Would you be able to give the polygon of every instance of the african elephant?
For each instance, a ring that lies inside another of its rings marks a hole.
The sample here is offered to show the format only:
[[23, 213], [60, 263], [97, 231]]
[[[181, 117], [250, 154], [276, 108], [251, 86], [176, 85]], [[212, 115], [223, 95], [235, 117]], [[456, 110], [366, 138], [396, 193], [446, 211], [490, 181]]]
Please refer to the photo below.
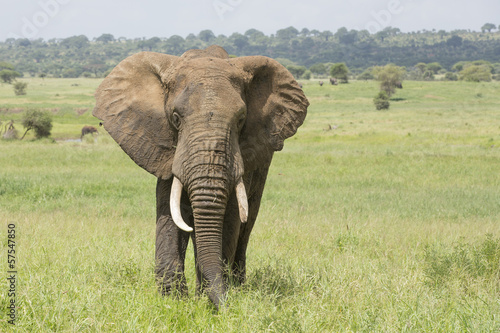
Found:
[[97, 136], [99, 133], [95, 127], [91, 126], [84, 126], [81, 131], [81, 140], [82, 140], [84, 135], [89, 134], [97, 133]]
[[184, 274], [184, 260], [189, 238], [193, 240], [197, 277], [197, 292], [205, 292], [218, 310], [224, 303], [230, 277], [241, 284], [245, 279], [246, 252], [250, 234], [256, 219], [268, 171], [274, 151], [282, 150], [285, 139], [293, 135], [304, 120], [309, 102], [291, 74], [278, 62], [263, 56], [230, 58], [222, 47], [212, 46], [202, 50], [189, 50], [180, 57], [152, 52], [142, 52], [126, 58], [113, 69], [96, 91], [96, 106], [92, 114], [102, 120], [103, 126], [137, 164], [157, 177], [156, 196], [156, 274], [161, 294], [168, 294], [175, 290], [187, 295], [186, 280]]

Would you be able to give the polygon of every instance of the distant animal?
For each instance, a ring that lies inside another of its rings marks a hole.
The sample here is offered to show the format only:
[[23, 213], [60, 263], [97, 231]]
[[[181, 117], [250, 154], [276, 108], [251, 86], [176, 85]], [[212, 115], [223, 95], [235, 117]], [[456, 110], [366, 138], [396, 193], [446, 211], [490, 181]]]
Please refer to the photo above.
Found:
[[330, 81], [331, 85], [338, 85], [338, 82], [336, 78], [330, 78]]
[[402, 83], [398, 81], [398, 82], [395, 83], [396, 88], [403, 89]]
[[319, 85], [321, 86], [325, 83], [323, 81], [319, 81]]
[[92, 134], [93, 137], [93, 133], [96, 133], [98, 135], [99, 133], [95, 127], [91, 126], [84, 126], [81, 131], [81, 140], [82, 140], [84, 135], [88, 134]]
[[338, 128], [338, 126], [334, 125], [333, 126], [329, 124], [327, 128], [323, 130], [325, 131], [329, 131], [334, 130]]

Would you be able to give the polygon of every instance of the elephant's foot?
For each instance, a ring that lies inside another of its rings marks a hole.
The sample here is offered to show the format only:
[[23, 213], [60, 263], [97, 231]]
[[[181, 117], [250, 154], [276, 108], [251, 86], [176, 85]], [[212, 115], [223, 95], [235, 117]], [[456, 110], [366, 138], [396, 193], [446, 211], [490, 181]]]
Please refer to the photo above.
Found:
[[175, 274], [170, 274], [169, 278], [166, 275], [160, 276], [157, 275], [157, 281], [159, 292], [164, 296], [169, 295], [173, 295], [178, 297], [183, 296], [188, 296], [188, 290], [186, 281], [185, 277], [183, 273], [174, 273]]
[[243, 284], [245, 282], [246, 278], [246, 260], [238, 260], [240, 261], [235, 261], [231, 266], [231, 275], [230, 279], [232, 280], [234, 284], [239, 285]]

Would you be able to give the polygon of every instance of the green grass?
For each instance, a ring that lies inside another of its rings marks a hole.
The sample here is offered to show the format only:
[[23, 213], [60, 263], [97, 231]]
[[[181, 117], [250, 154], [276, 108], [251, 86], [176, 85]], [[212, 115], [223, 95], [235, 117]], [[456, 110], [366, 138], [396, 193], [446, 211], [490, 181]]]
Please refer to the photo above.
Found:
[[[248, 283], [231, 289], [228, 310], [216, 314], [206, 297], [194, 297], [195, 278], [192, 248], [188, 250], [187, 269], [190, 296], [179, 300], [157, 295], [154, 279], [155, 178], [135, 165], [103, 131], [97, 139], [72, 142], [0, 141], [0, 237], [6, 239], [7, 223], [16, 223], [18, 266], [17, 331], [24, 332], [362, 332], [488, 332], [500, 330], [500, 113], [500, 83], [478, 84], [459, 82], [403, 82], [404, 89], [396, 91], [388, 111], [376, 111], [371, 101], [377, 92], [376, 82], [356, 82], [346, 85], [320, 87], [314, 82], [305, 82], [304, 89], [312, 104], [305, 124], [274, 158], [262, 202], [261, 211], [248, 248]], [[44, 80], [29, 85], [27, 96], [19, 99], [20, 107], [56, 108], [51, 100], [57, 90], [66, 107], [54, 113], [54, 134], [56, 138], [78, 138], [82, 124], [96, 124], [88, 113], [78, 117], [72, 107], [93, 107], [92, 94], [99, 80], [73, 80]], [[0, 291], [0, 331], [9, 331], [5, 313], [8, 300], [5, 288]], [[1, 108], [15, 108], [17, 99], [4, 85], [0, 89]], [[16, 114], [1, 112], [0, 121], [8, 120]], [[2, 253], [7, 254], [6, 241], [2, 241]]]
[[[97, 79], [47, 79], [32, 78], [20, 80], [28, 83], [27, 95], [21, 96], [15, 96], [12, 86], [7, 84], [0, 84], [0, 121], [10, 121], [11, 119], [15, 121], [14, 125], [19, 132], [21, 137], [24, 132], [21, 122], [22, 112], [27, 109], [40, 109], [50, 111], [53, 115], [53, 122], [52, 137], [57, 140], [76, 139], [80, 138], [81, 132], [81, 128], [85, 125], [92, 125], [97, 127], [99, 123], [98, 119], [92, 117], [91, 113], [95, 103], [94, 92], [101, 80]], [[34, 139], [34, 134], [28, 131], [27, 139]]]

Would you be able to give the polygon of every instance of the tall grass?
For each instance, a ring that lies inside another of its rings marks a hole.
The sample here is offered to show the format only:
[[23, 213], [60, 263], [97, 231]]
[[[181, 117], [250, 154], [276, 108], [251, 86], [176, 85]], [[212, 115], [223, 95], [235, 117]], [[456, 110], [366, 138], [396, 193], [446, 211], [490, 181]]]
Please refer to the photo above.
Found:
[[[249, 245], [247, 283], [230, 289], [228, 310], [217, 314], [206, 297], [194, 297], [195, 278], [192, 248], [188, 249], [187, 272], [190, 296], [179, 299], [159, 296], [154, 282], [155, 178], [135, 165], [105, 133], [85, 142], [0, 142], [0, 219], [3, 223], [0, 237], [6, 237], [7, 223], [15, 223], [18, 233], [18, 332], [118, 332], [369, 332], [475, 332], [500, 330], [500, 172], [499, 83], [477, 84], [458, 82], [404, 82], [404, 89], [397, 92], [389, 111], [376, 111], [371, 101], [378, 88], [374, 82], [356, 82], [346, 85], [324, 87], [309, 82], [303, 87], [311, 102], [308, 118], [296, 136], [286, 142], [284, 151], [275, 154], [258, 219]], [[62, 133], [81, 121], [63, 114], [55, 114]], [[11, 329], [3, 313], [0, 317], [0, 332]], [[0, 290], [0, 307], [5, 310], [8, 300], [4, 290]], [[6, 242], [2, 240], [2, 254], [7, 252]], [[10, 115], [0, 114], [2, 121]]]

